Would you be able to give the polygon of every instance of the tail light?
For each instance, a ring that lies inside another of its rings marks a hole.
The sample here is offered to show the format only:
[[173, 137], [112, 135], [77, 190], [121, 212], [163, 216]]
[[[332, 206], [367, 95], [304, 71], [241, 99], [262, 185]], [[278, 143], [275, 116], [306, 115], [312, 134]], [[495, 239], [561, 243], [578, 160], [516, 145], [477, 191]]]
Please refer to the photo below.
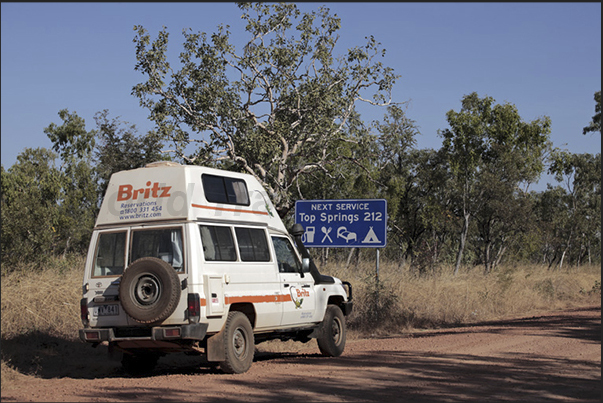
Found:
[[198, 293], [189, 293], [187, 301], [188, 309], [188, 318], [190, 323], [199, 323], [200, 317], [200, 297]]
[[82, 298], [80, 302], [80, 312], [82, 324], [86, 327], [90, 324], [89, 323], [90, 318], [88, 309], [87, 298]]
[[101, 341], [100, 331], [84, 331], [84, 336], [86, 341]]

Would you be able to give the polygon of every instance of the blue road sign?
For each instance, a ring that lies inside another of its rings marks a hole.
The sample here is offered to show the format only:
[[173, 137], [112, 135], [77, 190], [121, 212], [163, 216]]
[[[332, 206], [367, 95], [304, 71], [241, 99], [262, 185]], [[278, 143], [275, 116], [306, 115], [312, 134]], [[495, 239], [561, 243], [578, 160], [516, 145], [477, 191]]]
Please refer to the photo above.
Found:
[[382, 248], [386, 246], [387, 203], [385, 199], [346, 199], [344, 200], [298, 200], [295, 205], [295, 222], [304, 226], [306, 232], [301, 239], [306, 247], [361, 247]]

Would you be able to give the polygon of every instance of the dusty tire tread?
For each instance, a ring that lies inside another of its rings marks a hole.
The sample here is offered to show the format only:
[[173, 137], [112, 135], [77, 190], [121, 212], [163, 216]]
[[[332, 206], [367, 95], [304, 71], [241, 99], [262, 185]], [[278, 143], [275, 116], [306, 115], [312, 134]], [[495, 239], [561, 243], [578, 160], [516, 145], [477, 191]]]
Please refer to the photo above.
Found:
[[[224, 343], [225, 360], [220, 362], [219, 366], [222, 372], [229, 374], [240, 374], [248, 371], [253, 362], [255, 348], [255, 344], [253, 330], [247, 316], [241, 312], [236, 311], [234, 312], [229, 312], [223, 331]], [[242, 330], [246, 339], [246, 348], [244, 360], [239, 360], [236, 356], [231, 343], [234, 333], [238, 330]]]
[[[317, 344], [322, 355], [332, 357], [338, 357], [343, 353], [346, 341], [346, 327], [345, 318], [340, 308], [335, 305], [328, 305], [322, 325], [321, 334], [317, 339]], [[339, 336], [337, 341], [334, 340], [333, 333], [333, 325], [338, 325]]]

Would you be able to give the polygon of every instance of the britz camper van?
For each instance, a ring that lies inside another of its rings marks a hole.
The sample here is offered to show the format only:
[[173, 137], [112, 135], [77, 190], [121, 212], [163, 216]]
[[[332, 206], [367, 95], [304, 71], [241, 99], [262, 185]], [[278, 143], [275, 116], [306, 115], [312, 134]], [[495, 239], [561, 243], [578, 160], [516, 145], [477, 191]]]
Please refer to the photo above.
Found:
[[140, 168], [112, 174], [93, 232], [85, 266], [81, 312], [83, 327], [79, 332], [80, 339], [93, 345], [108, 345], [109, 356], [122, 362], [124, 369], [133, 372], [152, 369], [163, 354], [179, 352], [203, 355], [210, 364], [216, 364], [225, 373], [244, 373], [252, 366], [256, 344], [271, 339], [307, 341], [315, 338], [322, 355], [339, 356], [343, 352], [346, 340], [345, 318], [352, 310], [352, 289], [349, 283], [319, 273], [301, 239], [305, 229], [297, 223], [289, 234], [260, 183], [251, 175], [197, 166], [186, 166], [171, 162], [156, 162]]

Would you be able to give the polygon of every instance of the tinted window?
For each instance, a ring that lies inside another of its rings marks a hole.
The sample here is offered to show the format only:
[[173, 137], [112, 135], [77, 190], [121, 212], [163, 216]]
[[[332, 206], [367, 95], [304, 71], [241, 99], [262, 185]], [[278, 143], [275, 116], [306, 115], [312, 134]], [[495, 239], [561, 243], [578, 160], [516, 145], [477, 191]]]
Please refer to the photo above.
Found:
[[162, 229], [142, 230], [134, 231], [132, 237], [131, 262], [143, 257], [155, 257], [163, 260], [172, 265], [175, 269], [179, 271], [183, 270], [183, 255], [182, 232], [180, 228], [172, 228], [168, 229]]
[[211, 226], [199, 225], [200, 233], [205, 259], [207, 261], [236, 261], [236, 254], [231, 230], [229, 227]]
[[250, 261], [263, 262], [270, 261], [270, 255], [265, 232], [263, 229], [243, 228], [235, 228], [235, 231], [239, 248], [240, 257], [242, 261]]
[[249, 198], [247, 188], [244, 180], [205, 174], [201, 175], [206, 199], [211, 202], [241, 205], [249, 205]]
[[100, 276], [121, 275], [124, 269], [125, 253], [125, 246], [126, 232], [119, 232], [117, 233], [100, 233], [98, 239], [94, 271], [93, 276]]

